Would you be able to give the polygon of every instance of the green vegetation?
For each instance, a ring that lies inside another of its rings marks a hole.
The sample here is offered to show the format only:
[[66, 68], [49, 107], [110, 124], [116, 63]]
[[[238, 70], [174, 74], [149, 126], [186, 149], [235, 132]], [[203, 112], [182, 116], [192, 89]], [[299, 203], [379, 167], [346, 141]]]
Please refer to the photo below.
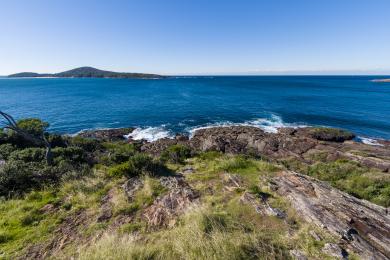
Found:
[[[169, 147], [157, 159], [143, 152], [135, 145], [122, 142], [105, 142], [83, 138], [46, 134], [46, 138], [51, 141], [53, 162], [50, 166], [45, 161], [45, 148], [28, 142], [13, 132], [0, 130], [0, 159], [5, 161], [0, 167], [0, 259], [25, 258], [33, 253], [46, 252], [51, 258], [106, 259], [290, 259], [290, 250], [299, 250], [309, 258], [327, 259], [322, 250], [325, 243], [338, 241], [325, 230], [320, 230], [300, 219], [288, 201], [270, 188], [269, 181], [285, 168], [296, 170], [324, 181], [357, 197], [388, 207], [390, 199], [390, 180], [388, 174], [363, 167], [346, 159], [327, 163], [325, 154], [311, 154], [309, 159], [317, 162], [310, 165], [294, 159], [287, 159], [280, 164], [249, 155], [230, 155], [213, 151], [196, 153], [186, 146], [176, 145]], [[266, 201], [267, 205], [287, 214], [283, 218], [260, 213], [252, 203], [244, 202], [245, 195], [252, 197], [259, 203]], [[35, 135], [43, 134], [47, 124], [33, 119], [20, 121], [20, 127]], [[187, 169], [190, 173], [184, 173], [182, 177], [186, 185], [183, 189], [173, 189], [163, 181]], [[200, 196], [188, 203], [189, 188]], [[165, 224], [157, 226], [150, 221], [149, 216], [158, 218]], [[311, 234], [313, 230], [322, 237], [321, 241], [316, 240]], [[187, 203], [191, 204], [182, 211], [173, 211]], [[125, 187], [132, 187], [131, 192]]]
[[129, 178], [139, 176], [143, 174], [154, 176], [161, 175], [167, 172], [167, 169], [158, 161], [154, 159], [148, 155], [141, 153], [137, 153], [127, 159], [129, 160], [116, 166], [111, 166], [108, 171], [108, 176], [113, 177], [118, 177], [125, 176]]
[[184, 163], [185, 159], [189, 158], [191, 155], [191, 150], [189, 147], [182, 145], [176, 144], [178, 145], [173, 145], [169, 147], [163, 152], [161, 156], [161, 160], [164, 162], [168, 162], [182, 164]]
[[358, 198], [368, 200], [385, 207], [390, 207], [390, 176], [386, 173], [375, 170], [371, 170], [360, 166], [354, 162], [346, 160], [338, 160], [338, 161], [327, 163], [318, 163], [308, 168], [307, 174], [319, 179], [330, 182], [334, 186], [353, 195]]

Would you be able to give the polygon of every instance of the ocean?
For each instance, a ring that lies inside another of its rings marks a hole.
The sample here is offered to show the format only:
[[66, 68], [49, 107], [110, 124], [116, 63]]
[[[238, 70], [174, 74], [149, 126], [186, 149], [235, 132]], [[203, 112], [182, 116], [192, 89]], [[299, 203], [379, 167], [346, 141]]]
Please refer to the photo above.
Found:
[[390, 84], [370, 82], [374, 77], [362, 76], [207, 76], [202, 77], [174, 77], [156, 80], [128, 79], [54, 78], [0, 78], [0, 110], [9, 113], [16, 118], [37, 117], [50, 123], [50, 131], [61, 133], [73, 134], [86, 129], [115, 128], [133, 126], [138, 128], [132, 135], [135, 139], [145, 138], [149, 140], [172, 136], [176, 133], [190, 134], [197, 128], [225, 125], [250, 125], [259, 127], [270, 132], [275, 132], [278, 128], [288, 126], [298, 127], [303, 126], [328, 126], [346, 129], [355, 132], [364, 142], [370, 142], [370, 138], [390, 139]]

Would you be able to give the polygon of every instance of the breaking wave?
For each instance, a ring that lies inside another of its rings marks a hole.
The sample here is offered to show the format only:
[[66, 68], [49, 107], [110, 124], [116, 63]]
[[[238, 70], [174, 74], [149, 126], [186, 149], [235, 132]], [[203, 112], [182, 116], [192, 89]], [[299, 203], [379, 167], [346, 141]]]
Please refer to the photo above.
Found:
[[374, 146], [384, 146], [381, 144], [376, 140], [371, 138], [363, 137], [360, 136], [356, 138], [358, 139], [358, 140], [365, 144], [371, 145]]
[[303, 124], [287, 123], [283, 122], [281, 117], [276, 115], [272, 115], [271, 118], [262, 118], [246, 121], [243, 123], [236, 123], [228, 121], [219, 122], [215, 123], [209, 123], [202, 126], [191, 127], [186, 129], [186, 130], [190, 135], [191, 138], [196, 131], [202, 129], [217, 127], [238, 126], [248, 126], [257, 127], [269, 133], [277, 133], [279, 128], [291, 127], [294, 128], [304, 127], [308, 126]]
[[131, 138], [134, 140], [145, 140], [149, 142], [151, 142], [164, 138], [173, 138], [173, 137], [172, 133], [168, 130], [164, 126], [156, 127], [136, 128], [135, 130], [127, 135], [125, 135], [125, 138]]

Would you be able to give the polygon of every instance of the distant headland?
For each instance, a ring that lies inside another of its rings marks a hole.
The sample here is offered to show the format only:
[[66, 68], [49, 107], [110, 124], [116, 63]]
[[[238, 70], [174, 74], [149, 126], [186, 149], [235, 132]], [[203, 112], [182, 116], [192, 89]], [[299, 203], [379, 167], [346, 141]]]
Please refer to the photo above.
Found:
[[135, 73], [128, 73], [116, 72], [101, 70], [91, 67], [81, 67], [70, 70], [58, 73], [50, 74], [46, 73], [42, 74], [31, 72], [24, 72], [8, 75], [8, 77], [12, 78], [19, 77], [42, 78], [46, 77], [69, 78], [128, 78], [151, 79], [159, 79], [167, 77], [165, 76], [155, 74]]
[[386, 83], [390, 83], [390, 78], [386, 78], [388, 79], [375, 79], [371, 81], [373, 82]]

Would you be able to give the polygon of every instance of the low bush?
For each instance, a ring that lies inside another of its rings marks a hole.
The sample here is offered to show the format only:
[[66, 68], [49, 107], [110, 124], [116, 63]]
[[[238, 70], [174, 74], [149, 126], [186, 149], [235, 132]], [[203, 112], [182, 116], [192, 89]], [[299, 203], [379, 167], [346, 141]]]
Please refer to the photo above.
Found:
[[136, 152], [136, 150], [133, 144], [113, 143], [105, 143], [104, 146], [107, 150], [107, 155], [104, 156], [100, 158], [101, 162], [107, 165], [111, 165], [121, 163], [128, 161], [130, 157], [134, 155]]
[[27, 163], [30, 162], [43, 162], [41, 161], [45, 160], [45, 149], [43, 148], [38, 148], [32, 147], [34, 148], [27, 148], [19, 150], [16, 150], [9, 155], [9, 160], [19, 160]]
[[107, 174], [111, 177], [121, 177], [119, 176], [134, 177], [139, 176], [143, 174], [153, 176], [163, 174], [166, 168], [159, 162], [147, 155], [142, 153], [138, 153], [130, 157], [128, 161], [114, 166], [110, 167]]
[[80, 147], [68, 147], [64, 148], [60, 147], [59, 147], [52, 149], [53, 157], [54, 157], [54, 161], [57, 165], [60, 161], [66, 161], [78, 164], [82, 163], [86, 163], [88, 161], [86, 152]]
[[69, 146], [73, 146], [78, 147], [82, 149], [87, 152], [93, 152], [102, 148], [102, 147], [101, 143], [97, 140], [93, 139], [85, 138], [79, 136], [75, 136], [69, 140]]
[[179, 164], [184, 163], [185, 159], [189, 158], [191, 155], [191, 150], [189, 147], [182, 145], [178, 144], [168, 147], [161, 155], [161, 160], [164, 162], [181, 163]]
[[8, 159], [9, 155], [17, 149], [14, 145], [8, 143], [6, 144], [1, 144], [0, 147], [0, 159], [4, 160]]

